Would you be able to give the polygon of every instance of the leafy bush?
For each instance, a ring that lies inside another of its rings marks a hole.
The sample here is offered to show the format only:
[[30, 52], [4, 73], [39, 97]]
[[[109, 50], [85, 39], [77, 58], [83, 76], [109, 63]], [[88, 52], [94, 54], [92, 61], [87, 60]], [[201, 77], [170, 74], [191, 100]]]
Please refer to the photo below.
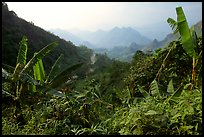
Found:
[[172, 104], [165, 102], [161, 101], [157, 101], [151, 98], [140, 102], [136, 104], [132, 104], [129, 108], [119, 108], [113, 116], [109, 119], [104, 122], [104, 124], [107, 128], [108, 134], [112, 134], [131, 135], [135, 134], [136, 135], [158, 135], [162, 134], [169, 135], [195, 135], [202, 134], [202, 96], [201, 89], [196, 89], [191, 92], [184, 90], [181, 95], [176, 102]]

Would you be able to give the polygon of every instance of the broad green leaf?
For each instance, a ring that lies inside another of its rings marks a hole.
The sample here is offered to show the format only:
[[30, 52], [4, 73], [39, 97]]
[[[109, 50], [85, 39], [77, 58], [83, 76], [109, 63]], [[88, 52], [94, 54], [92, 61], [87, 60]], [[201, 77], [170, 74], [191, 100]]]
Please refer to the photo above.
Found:
[[150, 89], [152, 96], [157, 97], [161, 97], [159, 92], [158, 85], [156, 80], [153, 80], [151, 84]]
[[34, 72], [34, 77], [36, 80], [40, 80], [41, 84], [44, 82], [45, 78], [45, 73], [42, 60], [41, 58], [35, 65], [33, 68]]
[[170, 98], [171, 99], [173, 99], [180, 96], [183, 90], [183, 85], [181, 85], [174, 93]]
[[24, 66], [25, 65], [23, 65], [19, 63], [18, 63], [15, 68], [15, 70], [14, 70], [12, 79], [14, 82], [18, 80], [20, 74]]
[[150, 98], [151, 97], [148, 92], [144, 90], [141, 86], [138, 85], [138, 88], [139, 90], [146, 99]]
[[176, 34], [178, 31], [177, 23], [174, 19], [170, 18], [168, 18], [167, 21], [172, 29], [174, 34]]
[[192, 39], [193, 43], [193, 47], [197, 47], [198, 45], [197, 41], [198, 37], [197, 39], [197, 34], [196, 34], [194, 25], [193, 25], [190, 30], [191, 32]]
[[2, 63], [4, 69], [9, 73], [13, 73], [15, 69], [15, 67], [5, 64]]
[[21, 41], [20, 44], [20, 48], [18, 53], [17, 62], [16, 64], [20, 63], [21, 64], [25, 65], [26, 63], [27, 48], [27, 41], [28, 39], [24, 36]]
[[64, 94], [61, 92], [57, 90], [50, 88], [50, 89], [46, 91], [46, 92], [55, 96], [64, 97]]
[[50, 83], [50, 87], [52, 88], [56, 88], [61, 86], [62, 85], [69, 80], [67, 79], [71, 77], [71, 72], [72, 72], [81, 66], [82, 66], [82, 63], [78, 63], [80, 64], [76, 64], [70, 67], [69, 67], [62, 72], [54, 78], [52, 80]]
[[2, 77], [7, 78], [9, 78], [10, 74], [4, 69], [2, 67]]
[[182, 7], [177, 7], [176, 10], [177, 15], [177, 19], [178, 29], [181, 36], [182, 44], [183, 47], [187, 54], [191, 57], [195, 56], [195, 53], [193, 41], [191, 35], [187, 21], [184, 13]]
[[154, 115], [159, 114], [159, 113], [153, 110], [149, 110], [148, 112], [144, 113], [144, 115]]
[[36, 86], [34, 85], [28, 85], [28, 90], [34, 92], [36, 91]]
[[37, 87], [38, 91], [42, 91], [43, 93], [47, 93], [55, 96], [64, 97], [64, 94], [60, 91], [57, 90], [49, 87], [50, 86], [44, 85], [36, 85], [36, 89]]
[[174, 93], [174, 89], [172, 79], [171, 79], [168, 85], [167, 90], [168, 93], [173, 94]]
[[20, 77], [20, 80], [24, 83], [30, 84], [33, 85], [38, 85], [39, 83], [32, 77], [26, 73], [21, 73], [19, 79]]
[[63, 56], [63, 54], [61, 54], [55, 62], [51, 69], [51, 70], [45, 81], [46, 83], [52, 78], [56, 75], [59, 70], [60, 66], [59, 68], [59, 63], [61, 60]]
[[22, 71], [22, 72], [26, 72], [30, 71], [37, 62], [44, 57], [52, 50], [57, 46], [58, 46], [57, 42], [54, 42], [44, 47], [43, 49], [36, 53], [26, 65]]

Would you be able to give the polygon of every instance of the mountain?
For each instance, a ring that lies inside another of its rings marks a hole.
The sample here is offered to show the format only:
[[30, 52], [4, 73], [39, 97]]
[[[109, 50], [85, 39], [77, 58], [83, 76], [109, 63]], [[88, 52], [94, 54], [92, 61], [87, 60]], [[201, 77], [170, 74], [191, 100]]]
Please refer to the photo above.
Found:
[[156, 39], [159, 41], [163, 40], [165, 37], [167, 35], [172, 32], [172, 31], [167, 22], [165, 21], [162, 22], [154, 23], [146, 25], [140, 26], [141, 27], [134, 26], [133, 28], [137, 30], [145, 36], [153, 40]]
[[[47, 45], [53, 42], [58, 42], [59, 46], [55, 48], [45, 57], [43, 59], [44, 66], [46, 75], [47, 75], [52, 66], [61, 53], [64, 55], [61, 61], [60, 68], [63, 70], [72, 65], [81, 62], [83, 63], [82, 67], [81, 67], [75, 71], [79, 78], [84, 78], [88, 74], [89, 74], [91, 69], [95, 71], [101, 72], [101, 69], [105, 69], [109, 67], [113, 62], [112, 60], [105, 55], [95, 54], [92, 49], [90, 49], [82, 45], [76, 47], [71, 41], [67, 41], [54, 34], [39, 27], [34, 25], [32, 22], [28, 22], [25, 20], [17, 16], [17, 14], [13, 11], [9, 11], [7, 4], [4, 2], [2, 2], [2, 63], [15, 67], [19, 48], [19, 43], [25, 35], [28, 39], [27, 61], [31, 59], [36, 51], [37, 52]], [[87, 44], [89, 43], [84, 43]]]
[[195, 30], [198, 36], [202, 36], [202, 20], [198, 22], [195, 24]]
[[32, 22], [28, 22], [25, 20], [17, 16], [17, 14], [13, 11], [9, 11], [8, 7], [6, 3], [2, 3], [2, 63], [14, 66], [16, 65], [16, 58], [18, 53], [19, 47], [19, 43], [24, 35], [28, 38], [28, 46], [27, 61], [31, 59], [31, 58], [34, 54], [34, 52], [38, 52], [40, 50], [45, 46], [53, 42], [58, 42], [59, 46], [57, 47], [43, 59], [44, 64], [46, 70], [50, 70], [51, 67], [59, 56], [60, 54], [64, 54], [64, 57], [62, 67], [63, 68], [67, 67], [68, 65], [77, 63], [83, 61], [82, 57], [80, 57], [78, 50], [78, 49], [72, 42], [68, 42], [49, 32], [39, 27], [34, 25]]
[[131, 44], [133, 42], [135, 42], [141, 45], [144, 45], [151, 42], [152, 41], [148, 38], [144, 36], [143, 36], [137, 31], [130, 27], [124, 27], [120, 28], [118, 27], [114, 27], [114, 28], [108, 31], [98, 30], [94, 32], [84, 32], [80, 33], [80, 32], [74, 34], [76, 35], [96, 46], [98, 48], [105, 48], [110, 49], [114, 47], [121, 46], [127, 46]]
[[135, 53], [137, 50], [141, 50], [144, 47], [141, 45], [139, 45], [134, 42], [133, 42], [128, 46], [118, 46], [111, 48], [113, 49], [108, 49], [100, 48], [94, 49], [95, 54], [96, 53], [105, 54], [109, 57], [113, 59], [125, 62], [131, 62], [132, 58], [132, 57]]
[[84, 42], [82, 41], [85, 41], [80, 38], [65, 30], [59, 29], [50, 29], [49, 31], [53, 33], [61, 38], [67, 40], [65, 41], [70, 41], [74, 44], [78, 46], [79, 45], [82, 43]]
[[[146, 49], [150, 50], [154, 50], [158, 48], [161, 48], [167, 46], [170, 42], [178, 39], [180, 35], [177, 33], [178, 34], [169, 33], [163, 40], [159, 41], [156, 39], [155, 39], [150, 43], [145, 46], [142, 50], [146, 50]], [[202, 35], [202, 20], [198, 22], [194, 25], [196, 33], [198, 37]], [[193, 25], [189, 28], [191, 29]]]
[[114, 59], [127, 62], [131, 62], [132, 58], [136, 51], [141, 49], [143, 46], [139, 45], [134, 42], [132, 43], [128, 46], [124, 47], [115, 47], [108, 52], [107, 54], [110, 58], [114, 58]]
[[[151, 42], [145, 45], [141, 45], [137, 44], [134, 42], [128, 46], [123, 46], [115, 47], [111, 49], [107, 50], [101, 49], [95, 49], [95, 52], [100, 53], [105, 53], [111, 58], [117, 59], [117, 60], [129, 62], [131, 61], [134, 54], [137, 50], [145, 51], [148, 50], [152, 50], [152, 51], [157, 49], [158, 48], [162, 48], [166, 46], [172, 41], [177, 40], [179, 38], [179, 34], [177, 33], [178, 34], [169, 33], [164, 39], [159, 41], [160, 40], [155, 39]], [[197, 33], [198, 37], [202, 35], [202, 20], [200, 21], [194, 25], [196, 33]], [[192, 26], [191, 27], [192, 29]]]

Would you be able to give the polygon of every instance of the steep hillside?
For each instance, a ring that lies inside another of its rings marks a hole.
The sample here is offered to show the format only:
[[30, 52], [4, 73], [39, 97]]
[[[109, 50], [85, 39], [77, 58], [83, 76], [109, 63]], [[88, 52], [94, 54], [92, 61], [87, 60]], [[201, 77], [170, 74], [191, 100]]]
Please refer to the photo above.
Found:
[[[30, 60], [34, 53], [39, 51], [45, 46], [55, 41], [59, 42], [59, 46], [57, 47], [43, 59], [45, 69], [47, 74], [51, 67], [59, 56], [60, 54], [64, 54], [64, 57], [60, 66], [63, 70], [70, 65], [75, 64], [79, 62], [83, 62], [83, 66], [76, 70], [77, 75], [83, 79], [86, 75], [91, 73], [93, 70], [100, 72], [105, 69], [109, 67], [113, 62], [112, 60], [105, 55], [96, 54], [90, 49], [83, 45], [79, 46], [75, 46], [71, 41], [67, 41], [62, 39], [50, 32], [46, 31], [30, 22], [18, 17], [14, 11], [9, 11], [6, 3], [2, 3], [2, 63], [14, 66], [16, 65], [16, 60], [19, 48], [19, 43], [23, 36], [27, 36], [29, 45], [28, 48], [27, 61]], [[89, 42], [83, 42], [86, 44]]]
[[64, 65], [65, 66], [76, 63], [82, 60], [78, 53], [76, 46], [70, 42], [68, 42], [46, 31], [39, 27], [34, 25], [32, 22], [28, 22], [23, 19], [18, 17], [14, 11], [9, 11], [9, 10], [6, 3], [2, 3], [2, 63], [7, 64], [13, 66], [15, 66], [16, 62], [16, 58], [18, 53], [19, 46], [18, 42], [22, 39], [23, 35], [28, 37], [28, 45], [29, 43], [27, 59], [28, 60], [33, 56], [34, 52], [38, 51], [48, 44], [52, 42], [57, 41], [60, 45], [56, 48], [48, 55], [43, 60], [46, 65], [45, 69], [47, 69], [51, 67], [51, 66], [57, 58], [61, 53], [64, 54], [64, 58], [62, 66], [62, 69]]

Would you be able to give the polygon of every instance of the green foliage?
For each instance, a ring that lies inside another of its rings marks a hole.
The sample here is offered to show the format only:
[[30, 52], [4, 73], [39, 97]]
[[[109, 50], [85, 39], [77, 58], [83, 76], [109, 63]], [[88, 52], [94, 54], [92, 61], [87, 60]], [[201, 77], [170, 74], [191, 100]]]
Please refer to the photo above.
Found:
[[194, 52], [195, 45], [193, 43], [192, 36], [191, 36], [187, 21], [186, 20], [185, 14], [184, 13], [182, 7], [178, 7], [176, 8], [177, 16], [177, 20], [179, 33], [180, 33], [183, 46], [183, 47], [185, 50], [189, 55], [190, 56], [192, 57], [195, 56], [195, 50]]
[[151, 84], [150, 89], [152, 96], [155, 97], [161, 98], [159, 91], [157, 82], [155, 81], [157, 80], [153, 80]]
[[143, 88], [138, 85], [138, 88], [139, 90], [146, 99], [150, 98], [151, 97], [148, 92], [143, 89]]
[[39, 62], [36, 63], [36, 64], [33, 68], [34, 73], [34, 77], [35, 79], [40, 81], [41, 85], [42, 83], [45, 78], [45, 74], [43, 65], [42, 60], [41, 58], [39, 61]]
[[167, 92], [171, 94], [174, 93], [174, 89], [172, 79], [171, 79], [169, 83], [167, 88]]
[[57, 88], [61, 86], [63, 84], [68, 80], [69, 77], [70, 79], [70, 73], [74, 70], [75, 70], [81, 66], [82, 66], [82, 63], [79, 63], [74, 65], [70, 67], [69, 67], [53, 78], [49, 83], [50, 87], [53, 88]]
[[[104, 122], [107, 128], [109, 134], [132, 135], [173, 135], [177, 134], [182, 135], [196, 135], [201, 134], [202, 127], [201, 124], [202, 111], [201, 90], [195, 89], [192, 94], [188, 92], [182, 92], [182, 94], [175, 103], [171, 105], [170, 103], [160, 101], [160, 102], [153, 100], [150, 98], [146, 100], [130, 106], [129, 108], [118, 108], [118, 111], [109, 119]], [[194, 116], [195, 120], [188, 121]]]
[[57, 59], [51, 69], [45, 81], [46, 83], [55, 76], [58, 71], [59, 73], [60, 66], [60, 62], [63, 56], [63, 54], [61, 54]]
[[17, 59], [17, 63], [15, 64], [21, 63], [19, 64], [25, 65], [26, 63], [27, 48], [27, 38], [25, 37], [23, 37], [20, 43], [20, 47]]
[[44, 57], [59, 44], [55, 43], [57, 42], [52, 42], [54, 43], [49, 44], [42, 49], [38, 52], [35, 54], [34, 55], [31, 59], [25, 66], [22, 71], [23, 72], [29, 72], [33, 67], [34, 65], [35, 67], [36, 63]]
[[[28, 40], [24, 37], [20, 43], [19, 54], [16, 53], [17, 61], [16, 67], [4, 64], [2, 68], [2, 134], [5, 135], [201, 135], [202, 133], [202, 37], [198, 37], [192, 28], [191, 35], [195, 46], [194, 49], [196, 54], [195, 61], [196, 78], [197, 84], [191, 89], [192, 85], [191, 81], [192, 59], [189, 55], [190, 53], [185, 49], [182, 41], [172, 41], [167, 47], [158, 49], [153, 52], [136, 51], [133, 57], [131, 64], [109, 59], [106, 54], [96, 54], [85, 46], [76, 47], [78, 56], [69, 45], [71, 53], [70, 58], [65, 54], [63, 59], [60, 50], [56, 49], [60, 56], [51, 54], [50, 56], [45, 56], [57, 45], [53, 43], [34, 54], [33, 58], [26, 65], [26, 54], [29, 60], [29, 50], [27, 51], [27, 44]], [[46, 57], [54, 58], [58, 57], [54, 63], [50, 62], [51, 71], [44, 70], [44, 65], [47, 69], [47, 62]], [[1, 37], [4, 39], [3, 45], [9, 45], [13, 39], [13, 35]], [[168, 19], [170, 25], [179, 31], [178, 22]], [[11, 28], [7, 28], [2, 25], [2, 33], [7, 35]], [[5, 3], [1, 3], [5, 10], [9, 10]], [[4, 12], [3, 16], [14, 16]], [[82, 67], [81, 58], [85, 63]], [[74, 65], [66, 65], [67, 62]], [[183, 14], [178, 11], [179, 16]]]

